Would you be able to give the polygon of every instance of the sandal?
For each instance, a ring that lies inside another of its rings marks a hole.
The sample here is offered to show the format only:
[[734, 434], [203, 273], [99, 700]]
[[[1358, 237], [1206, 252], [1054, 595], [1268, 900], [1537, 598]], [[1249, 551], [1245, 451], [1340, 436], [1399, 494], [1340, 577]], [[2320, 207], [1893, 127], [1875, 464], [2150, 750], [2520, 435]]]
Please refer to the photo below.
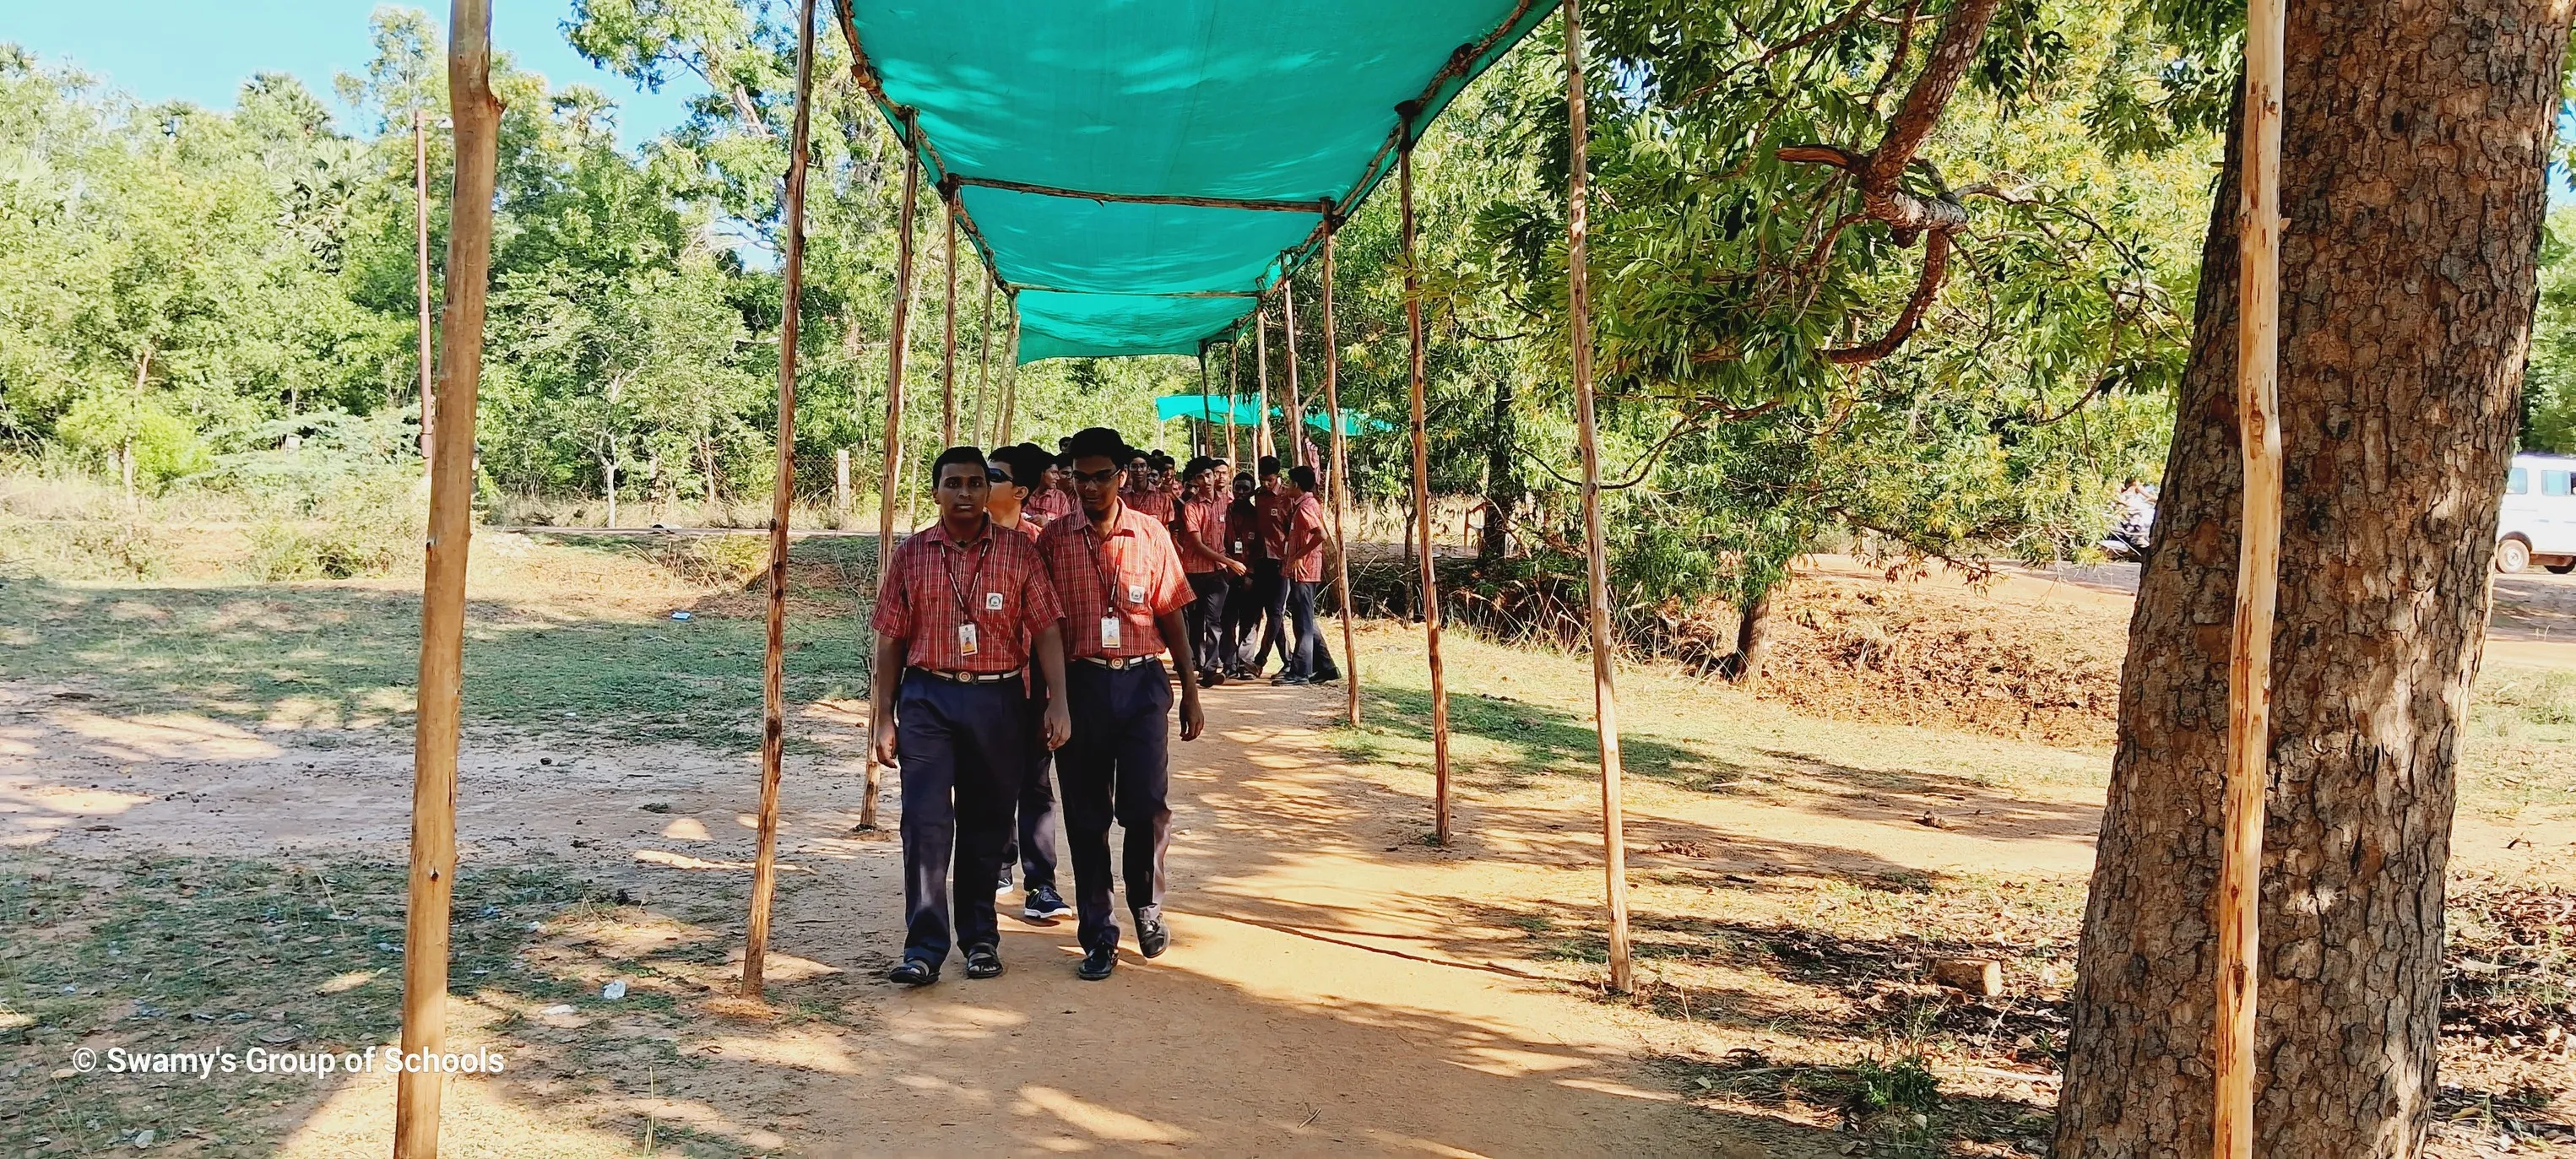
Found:
[[970, 979], [987, 979], [999, 976], [1003, 971], [1003, 965], [996, 948], [991, 946], [976, 946], [965, 951], [965, 976]]
[[936, 982], [939, 971], [930, 963], [922, 959], [907, 957], [888, 971], [887, 978], [892, 983], [908, 986], [923, 986]]

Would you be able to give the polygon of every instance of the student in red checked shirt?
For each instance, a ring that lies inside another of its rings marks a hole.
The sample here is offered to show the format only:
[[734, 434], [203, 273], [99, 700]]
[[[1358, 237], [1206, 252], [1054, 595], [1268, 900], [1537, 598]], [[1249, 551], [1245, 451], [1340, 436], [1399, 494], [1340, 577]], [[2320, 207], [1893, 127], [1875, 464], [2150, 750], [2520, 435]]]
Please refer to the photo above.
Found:
[[1323, 547], [1325, 540], [1320, 504], [1314, 495], [1319, 483], [1313, 468], [1302, 464], [1289, 470], [1290, 489], [1282, 556], [1292, 640], [1285, 669], [1272, 683], [1293, 685], [1317, 682], [1322, 643], [1315, 619], [1315, 597], [1323, 578]]
[[[1071, 725], [1064, 705], [1052, 703], [1033, 720], [1024, 676], [1032, 651], [1051, 688], [1063, 686], [1062, 608], [1036, 545], [1024, 535], [995, 527], [987, 514], [988, 463], [973, 446], [943, 451], [933, 465], [940, 521], [905, 540], [890, 556], [872, 624], [876, 634], [870, 717], [876, 758], [900, 770], [907, 930], [901, 960], [888, 974], [890, 982], [919, 986], [936, 981], [953, 940], [963, 943], [968, 978], [991, 978], [1003, 972], [992, 890], [1026, 762], [1027, 728], [1037, 722], [1051, 745], [1064, 743]], [[948, 876], [957, 875], [952, 929]]]
[[1221, 686], [1232, 669], [1239, 666], [1225, 622], [1231, 579], [1246, 573], [1246, 566], [1229, 555], [1228, 498], [1217, 489], [1220, 477], [1209, 459], [1194, 460], [1183, 474], [1184, 498], [1180, 515], [1171, 525], [1187, 579], [1196, 597], [1188, 610], [1193, 652], [1198, 663], [1200, 684], [1207, 687]]
[[[996, 894], [1008, 894], [1012, 884], [1012, 865], [1020, 865], [1026, 890], [1021, 916], [1027, 922], [1047, 924], [1074, 914], [1057, 887], [1056, 798], [1050, 778], [1053, 751], [1039, 722], [1050, 701], [1049, 686], [1040, 678], [1032, 680], [1028, 702], [1027, 759], [1015, 808], [1017, 826], [1005, 828], [1007, 836], [999, 865]], [[1032, 443], [994, 449], [987, 457], [990, 494], [986, 508], [996, 527], [1025, 534], [1034, 546], [1041, 525], [1028, 506], [1031, 489], [1027, 481], [1043, 479], [1052, 466], [1053, 457]]]
[[1064, 600], [1066, 652], [1065, 701], [1077, 725], [1056, 756], [1069, 851], [1074, 871], [1079, 939], [1085, 954], [1075, 973], [1083, 980], [1106, 980], [1115, 966], [1121, 931], [1112, 914], [1114, 892], [1107, 836], [1113, 819], [1125, 829], [1123, 870], [1142, 954], [1159, 957], [1170, 941], [1161, 913], [1171, 812], [1168, 803], [1168, 741], [1173, 692], [1160, 658], [1168, 647], [1179, 675], [1180, 738], [1194, 741], [1204, 725], [1183, 611], [1193, 597], [1168, 532], [1155, 518], [1126, 505], [1119, 492], [1121, 465], [1136, 456], [1116, 430], [1090, 427], [1074, 435], [1069, 451], [1080, 510], [1044, 529], [1037, 544], [1049, 577]]

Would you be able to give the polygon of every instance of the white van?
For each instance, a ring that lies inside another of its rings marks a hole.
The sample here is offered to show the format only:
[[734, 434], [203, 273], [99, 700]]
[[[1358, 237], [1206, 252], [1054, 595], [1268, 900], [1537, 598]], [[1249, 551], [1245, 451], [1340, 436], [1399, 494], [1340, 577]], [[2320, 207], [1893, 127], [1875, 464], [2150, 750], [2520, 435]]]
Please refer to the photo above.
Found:
[[2576, 571], [2576, 457], [2526, 453], [2514, 455], [2501, 505], [2495, 566], [2500, 573], [2519, 573], [2537, 562], [2558, 575]]

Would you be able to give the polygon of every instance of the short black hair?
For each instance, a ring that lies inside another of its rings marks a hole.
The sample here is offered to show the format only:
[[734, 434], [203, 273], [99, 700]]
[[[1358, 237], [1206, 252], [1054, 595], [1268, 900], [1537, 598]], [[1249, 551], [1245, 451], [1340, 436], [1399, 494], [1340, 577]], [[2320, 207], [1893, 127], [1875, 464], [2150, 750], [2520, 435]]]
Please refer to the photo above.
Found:
[[1236, 492], [1248, 492], [1255, 489], [1257, 485], [1251, 475], [1238, 474], [1233, 477], [1232, 487]]
[[1053, 461], [1053, 457], [1034, 445], [1022, 444], [997, 448], [986, 456], [988, 463], [1002, 465], [1011, 476], [1011, 485], [1035, 489], [1041, 486], [1043, 473]]
[[1269, 478], [1278, 475], [1282, 468], [1281, 460], [1274, 456], [1262, 456], [1258, 461], [1257, 467], [1258, 473], [1262, 478]]
[[981, 450], [973, 446], [962, 445], [949, 448], [941, 453], [931, 465], [931, 483], [936, 486], [945, 468], [950, 465], [972, 465], [980, 474], [988, 469], [988, 461]]
[[1094, 427], [1082, 429], [1066, 440], [1065, 460], [1068, 465], [1075, 460], [1091, 457], [1106, 458], [1124, 466], [1140, 455], [1133, 448], [1129, 447], [1121, 434], [1113, 428]]
[[1311, 493], [1320, 489], [1316, 473], [1313, 467], [1303, 464], [1289, 469], [1288, 474], [1292, 481], [1303, 491]]

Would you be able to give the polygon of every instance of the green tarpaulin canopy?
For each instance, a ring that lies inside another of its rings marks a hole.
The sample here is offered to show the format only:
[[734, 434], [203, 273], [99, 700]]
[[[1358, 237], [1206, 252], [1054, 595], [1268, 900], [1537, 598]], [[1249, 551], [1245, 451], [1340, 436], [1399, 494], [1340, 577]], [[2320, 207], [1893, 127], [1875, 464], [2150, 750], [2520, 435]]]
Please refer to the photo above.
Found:
[[1057, 357], [1187, 354], [1229, 334], [1253, 310], [1256, 298], [1313, 256], [1328, 216], [1346, 216], [1392, 168], [1407, 109], [1416, 135], [1464, 86], [1540, 21], [1551, 6], [1521, 0], [842, 0], [842, 25], [898, 134], [918, 151], [928, 179], [956, 195], [965, 231], [1018, 304], [1022, 363]]
[[[1159, 396], [1156, 401], [1158, 421], [1186, 419], [1244, 427], [1256, 426], [1259, 420], [1257, 399], [1247, 396], [1228, 400], [1222, 397], [1210, 398], [1198, 395]], [[1344, 435], [1354, 437], [1393, 430], [1394, 426], [1356, 411], [1344, 410], [1341, 414]], [[1330, 430], [1320, 410], [1305, 415], [1305, 424], [1320, 433], [1329, 434]], [[1269, 410], [1269, 418], [1278, 419], [1284, 415], [1281, 408], [1274, 407]]]

